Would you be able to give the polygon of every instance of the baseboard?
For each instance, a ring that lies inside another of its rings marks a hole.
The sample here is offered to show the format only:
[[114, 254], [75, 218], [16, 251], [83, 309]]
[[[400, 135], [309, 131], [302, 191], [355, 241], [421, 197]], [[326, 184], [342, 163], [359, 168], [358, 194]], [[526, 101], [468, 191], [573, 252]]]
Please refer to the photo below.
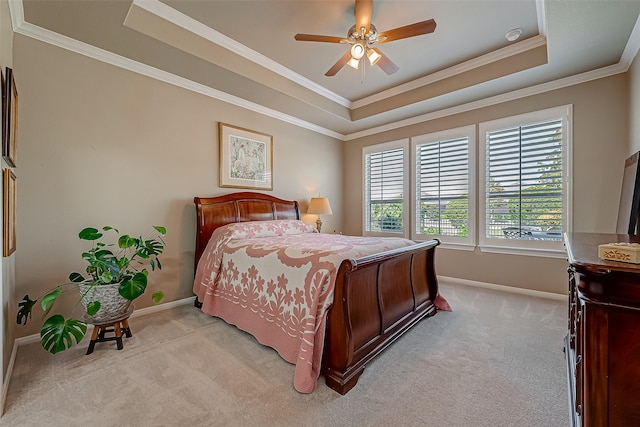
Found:
[[2, 391], [2, 395], [0, 401], [0, 418], [4, 413], [6, 399], [8, 392], [10, 379], [12, 374], [13, 367], [15, 362], [17, 351], [18, 344], [14, 342], [6, 374], [4, 379]]
[[188, 304], [193, 304], [195, 296], [190, 297], [183, 299], [160, 304], [140, 309], [135, 309], [130, 318], [134, 318], [158, 312]]
[[[18, 349], [21, 346], [41, 341], [40, 340], [40, 334], [33, 334], [28, 336], [15, 339], [10, 359], [4, 381], [2, 390], [2, 394], [0, 402], [0, 417], [4, 414], [5, 404], [13, 369]], [[147, 315], [184, 305], [193, 303], [195, 297], [186, 298], [141, 309], [135, 310], [131, 316], [133, 318]], [[89, 324], [87, 334], [90, 334], [92, 328]]]
[[562, 301], [567, 301], [567, 295], [541, 291], [501, 285], [458, 278], [438, 275], [438, 281], [445, 284], [449, 283], [452, 284], [476, 287], [500, 291], [520, 294], [537, 297]]

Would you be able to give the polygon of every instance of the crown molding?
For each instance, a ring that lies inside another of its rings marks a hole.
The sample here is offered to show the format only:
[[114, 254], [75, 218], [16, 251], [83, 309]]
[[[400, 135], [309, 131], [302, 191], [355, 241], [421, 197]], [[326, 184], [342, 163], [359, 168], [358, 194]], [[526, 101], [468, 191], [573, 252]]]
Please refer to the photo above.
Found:
[[478, 57], [461, 63], [440, 71], [394, 87], [392, 88], [358, 100], [352, 103], [352, 108], [355, 109], [413, 90], [462, 73], [470, 71], [474, 69], [533, 49], [537, 47], [546, 45], [546, 38], [538, 35]]
[[546, 38], [547, 36], [546, 8], [545, 10], [544, 0], [536, 0], [535, 2], [536, 8], [536, 12], [538, 24], [538, 34]]
[[198, 93], [252, 111], [340, 140], [344, 140], [344, 135], [317, 125], [280, 112], [210, 87], [122, 56], [51, 31], [24, 21], [24, 17], [21, 0], [9, 1], [15, 5], [10, 9], [14, 32], [105, 63]]
[[344, 141], [352, 140], [416, 124], [478, 109], [535, 95], [555, 90], [622, 73], [627, 71], [627, 67], [620, 63], [572, 76], [540, 84], [475, 101], [417, 116], [407, 119], [375, 127], [345, 135]]
[[625, 72], [630, 67], [637, 54], [640, 49], [640, 15], [637, 19], [633, 29], [628, 40], [620, 60], [620, 63], [625, 65]]
[[[213, 29], [165, 4], [158, 0], [133, 0], [132, 4], [167, 21], [222, 47], [290, 80], [295, 83], [307, 88], [330, 100], [350, 109], [354, 109], [377, 102], [385, 99], [438, 81], [511, 56], [533, 49], [546, 43], [546, 38], [540, 35], [528, 39], [505, 47], [433, 74], [418, 79], [352, 102], [259, 53]], [[544, 14], [543, 0], [536, 0], [536, 9], [539, 16], [541, 9]]]
[[8, 0], [13, 29], [16, 33], [131, 71], [252, 111], [343, 141], [348, 141], [452, 115], [511, 101], [626, 72], [640, 49], [640, 17], [638, 18], [619, 63], [606, 67], [513, 91], [492, 97], [447, 108], [387, 124], [370, 128], [356, 132], [343, 134], [294, 117], [229, 94], [121, 56], [96, 47], [25, 22], [22, 0]]
[[297, 84], [315, 92], [322, 96], [347, 108], [351, 108], [351, 102], [347, 99], [308, 79], [284, 66], [215, 30], [163, 3], [158, 0], [133, 0], [131, 7], [136, 6], [165, 20], [226, 49], [292, 81]]
[[16, 32], [16, 29], [25, 22], [24, 17], [24, 12], [22, 0], [8, 0], [7, 2], [9, 7], [10, 15], [12, 26], [13, 31]]

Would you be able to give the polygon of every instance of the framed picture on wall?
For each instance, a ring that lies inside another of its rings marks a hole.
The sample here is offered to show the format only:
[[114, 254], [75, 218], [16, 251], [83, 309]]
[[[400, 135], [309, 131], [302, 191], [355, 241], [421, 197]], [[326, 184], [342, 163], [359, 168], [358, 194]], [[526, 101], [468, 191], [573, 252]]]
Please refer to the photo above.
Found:
[[6, 96], [5, 77], [4, 73], [0, 67], [1, 84], [2, 100], [0, 113], [1, 117], [2, 127], [2, 132], [0, 137], [2, 141], [3, 147], [4, 145], [6, 130], [7, 126], [6, 121], [5, 111], [6, 107]]
[[250, 189], [273, 190], [272, 177], [272, 149], [273, 137], [269, 135], [219, 122], [220, 158], [219, 162], [220, 174], [220, 187], [243, 188]]
[[12, 69], [7, 67], [6, 70], [6, 78], [3, 84], [3, 107], [2, 120], [3, 124], [2, 139], [2, 155], [6, 162], [12, 167], [16, 167], [17, 148], [18, 102], [18, 95], [14, 75]]
[[11, 255], [16, 250], [16, 207], [17, 185], [17, 178], [11, 169], [5, 168], [3, 172], [3, 193], [4, 197], [3, 204], [4, 220], [3, 227], [3, 256], [6, 257]]

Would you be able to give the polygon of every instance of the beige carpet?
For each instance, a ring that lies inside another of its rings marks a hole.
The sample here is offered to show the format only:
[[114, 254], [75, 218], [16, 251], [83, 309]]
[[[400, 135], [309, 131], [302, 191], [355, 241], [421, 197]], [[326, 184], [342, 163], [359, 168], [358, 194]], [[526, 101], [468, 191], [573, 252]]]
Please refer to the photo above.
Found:
[[21, 347], [18, 352], [1, 425], [19, 426], [293, 426], [566, 426], [568, 422], [565, 362], [561, 344], [566, 328], [566, 305], [561, 302], [462, 286], [441, 285], [442, 293], [452, 305], [454, 312], [443, 312], [421, 322], [369, 365], [352, 391], [343, 397], [329, 389], [321, 378], [318, 389], [313, 394], [299, 394], [292, 388], [293, 366], [285, 362], [272, 350], [258, 344], [252, 337], [221, 321], [203, 314], [191, 306], [184, 306], [129, 320], [134, 337], [126, 339], [123, 351], [117, 351], [114, 343], [99, 343], [92, 355], [85, 356], [88, 338], [78, 348], [53, 356], [34, 344]]

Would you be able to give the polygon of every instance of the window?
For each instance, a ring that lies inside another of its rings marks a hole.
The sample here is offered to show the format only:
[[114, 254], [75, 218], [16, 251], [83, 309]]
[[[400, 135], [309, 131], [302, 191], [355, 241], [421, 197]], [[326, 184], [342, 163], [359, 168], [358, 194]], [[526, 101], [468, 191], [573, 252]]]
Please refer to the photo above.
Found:
[[408, 229], [408, 208], [404, 197], [408, 190], [408, 139], [363, 148], [364, 166], [364, 235], [398, 235], [405, 236]]
[[568, 105], [478, 124], [477, 137], [475, 125], [412, 137], [410, 145], [407, 139], [363, 148], [364, 190], [363, 235], [410, 236], [414, 240], [440, 239], [444, 247], [473, 250], [477, 244], [482, 251], [557, 257], [564, 256], [561, 233], [571, 230], [571, 128], [572, 106]]
[[475, 245], [475, 194], [473, 182], [475, 159], [474, 154], [475, 126], [466, 127], [412, 138], [412, 152], [415, 157], [414, 179], [415, 187], [413, 240], [424, 240], [436, 237], [440, 238], [444, 245], [459, 244], [471, 246]]
[[570, 127], [571, 105], [480, 124], [480, 131], [482, 159], [480, 177], [480, 185], [484, 194], [480, 202], [480, 245], [485, 250], [511, 249], [516, 250], [539, 250], [543, 254], [550, 251], [562, 251], [562, 232], [570, 229], [570, 196], [571, 184], [568, 163], [570, 148]]

